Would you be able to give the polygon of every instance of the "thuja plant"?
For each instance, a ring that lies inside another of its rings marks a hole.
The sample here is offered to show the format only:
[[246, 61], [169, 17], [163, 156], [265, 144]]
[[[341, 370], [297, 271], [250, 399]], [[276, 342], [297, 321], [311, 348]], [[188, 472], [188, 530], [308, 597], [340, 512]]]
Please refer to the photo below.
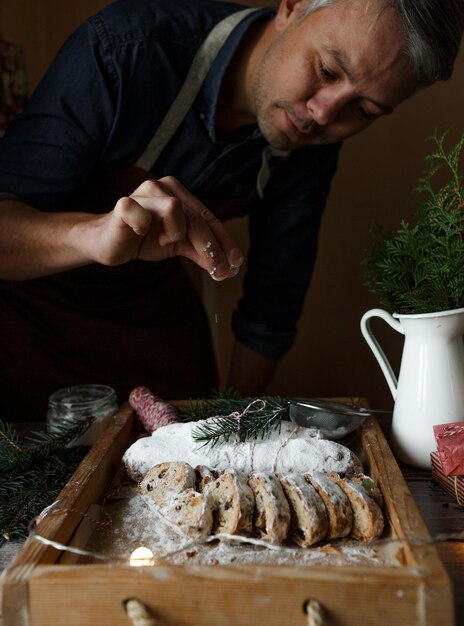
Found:
[[464, 135], [448, 151], [445, 145], [447, 132], [440, 134], [436, 132], [429, 139], [434, 145], [433, 151], [426, 158], [427, 165], [415, 190], [420, 194], [420, 201], [412, 224], [402, 221], [396, 233], [387, 232], [380, 226], [374, 227], [377, 239], [364, 260], [366, 267], [365, 275], [367, 288], [379, 297], [383, 305], [392, 312], [404, 314], [415, 314], [436, 312], [464, 307], [464, 193], [463, 176], [460, 164], [464, 142]]

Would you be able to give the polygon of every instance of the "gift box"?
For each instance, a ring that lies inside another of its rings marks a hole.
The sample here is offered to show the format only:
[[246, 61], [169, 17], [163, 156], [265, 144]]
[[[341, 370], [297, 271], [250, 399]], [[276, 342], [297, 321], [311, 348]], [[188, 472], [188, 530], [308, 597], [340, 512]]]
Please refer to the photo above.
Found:
[[446, 476], [443, 469], [439, 453], [437, 452], [431, 452], [431, 465], [433, 478], [447, 491], [454, 497], [460, 506], [464, 506], [464, 476]]
[[447, 476], [460, 476], [464, 475], [464, 422], [453, 422], [455, 423], [442, 424], [433, 426], [435, 438], [443, 472]]

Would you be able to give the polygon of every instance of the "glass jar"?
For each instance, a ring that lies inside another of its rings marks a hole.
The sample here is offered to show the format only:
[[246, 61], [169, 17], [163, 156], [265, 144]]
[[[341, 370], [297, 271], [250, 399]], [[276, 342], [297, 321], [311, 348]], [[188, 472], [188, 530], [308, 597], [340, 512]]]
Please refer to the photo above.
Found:
[[110, 420], [118, 410], [117, 400], [115, 390], [110, 386], [99, 384], [88, 384], [67, 387], [56, 391], [49, 396], [49, 406], [46, 418], [48, 432], [62, 431], [67, 424], [74, 423], [80, 419], [84, 419], [90, 416], [94, 418], [94, 422], [82, 436], [72, 442], [72, 445], [92, 445], [99, 436], [105, 429]]

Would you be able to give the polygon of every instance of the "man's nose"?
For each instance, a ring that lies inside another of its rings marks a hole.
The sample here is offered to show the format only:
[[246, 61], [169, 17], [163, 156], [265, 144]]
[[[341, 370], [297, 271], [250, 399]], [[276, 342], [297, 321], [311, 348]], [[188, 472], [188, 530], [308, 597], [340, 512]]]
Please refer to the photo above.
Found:
[[342, 98], [338, 97], [334, 94], [324, 93], [322, 90], [315, 93], [306, 103], [307, 109], [311, 116], [318, 125], [324, 126], [334, 121], [344, 105]]

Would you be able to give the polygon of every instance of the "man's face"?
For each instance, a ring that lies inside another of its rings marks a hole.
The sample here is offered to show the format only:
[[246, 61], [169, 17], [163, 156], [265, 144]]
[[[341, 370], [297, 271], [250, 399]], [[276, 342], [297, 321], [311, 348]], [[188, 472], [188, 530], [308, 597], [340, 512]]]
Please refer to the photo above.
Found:
[[376, 119], [392, 112], [397, 105], [414, 91], [415, 82], [412, 70], [402, 51], [403, 40], [397, 19], [391, 10], [386, 10], [378, 17], [380, 2], [372, 2], [367, 10], [364, 1], [352, 0], [322, 9], [302, 19], [301, 7], [306, 2], [298, 2], [285, 12], [285, 0], [275, 21], [277, 35], [263, 56], [255, 74], [254, 92], [255, 114], [264, 137], [275, 147], [288, 151], [305, 145], [333, 143], [346, 138], [364, 129]]

